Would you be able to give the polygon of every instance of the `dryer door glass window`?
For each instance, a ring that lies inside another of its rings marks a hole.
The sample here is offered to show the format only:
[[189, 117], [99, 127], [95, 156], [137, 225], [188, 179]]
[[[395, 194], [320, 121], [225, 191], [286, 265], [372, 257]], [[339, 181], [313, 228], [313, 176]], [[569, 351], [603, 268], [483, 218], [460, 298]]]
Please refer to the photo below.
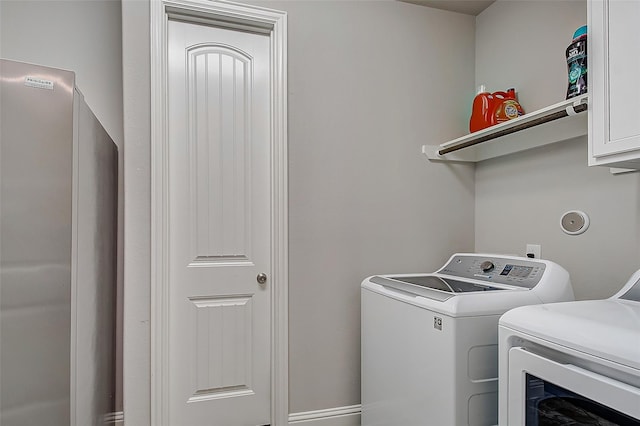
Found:
[[640, 426], [640, 421], [571, 391], [555, 385], [530, 374], [526, 374], [526, 426], [549, 426], [572, 425], [629, 426]]

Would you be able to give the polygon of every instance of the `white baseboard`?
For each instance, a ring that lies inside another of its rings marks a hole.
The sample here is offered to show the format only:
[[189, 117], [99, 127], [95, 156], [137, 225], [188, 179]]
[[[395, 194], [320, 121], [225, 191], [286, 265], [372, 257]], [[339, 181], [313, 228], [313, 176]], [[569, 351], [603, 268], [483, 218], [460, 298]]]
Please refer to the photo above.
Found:
[[[306, 426], [361, 426], [361, 404], [349, 406], [288, 414], [288, 425], [296, 425], [300, 424]], [[114, 424], [118, 426], [124, 425], [124, 412], [116, 412], [109, 414], [105, 420], [105, 424]]]
[[361, 412], [361, 404], [350, 406], [303, 412], [289, 414], [288, 425], [295, 425], [300, 424], [306, 426], [360, 426]]

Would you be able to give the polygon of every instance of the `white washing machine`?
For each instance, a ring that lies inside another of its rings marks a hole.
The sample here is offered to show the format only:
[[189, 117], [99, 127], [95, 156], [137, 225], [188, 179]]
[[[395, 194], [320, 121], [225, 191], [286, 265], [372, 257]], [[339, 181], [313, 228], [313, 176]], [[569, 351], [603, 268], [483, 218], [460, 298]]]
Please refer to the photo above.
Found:
[[362, 426], [454, 426], [467, 425], [480, 426], [496, 424], [498, 415], [498, 318], [506, 311], [517, 306], [573, 300], [573, 294], [568, 271], [550, 261], [509, 256], [474, 254], [454, 254], [441, 269], [433, 273], [371, 276], [363, 281], [361, 287], [362, 313]]
[[500, 408], [499, 422], [500, 426], [595, 425], [640, 426], [640, 269], [615, 296], [607, 299], [522, 307], [507, 312], [499, 321]]

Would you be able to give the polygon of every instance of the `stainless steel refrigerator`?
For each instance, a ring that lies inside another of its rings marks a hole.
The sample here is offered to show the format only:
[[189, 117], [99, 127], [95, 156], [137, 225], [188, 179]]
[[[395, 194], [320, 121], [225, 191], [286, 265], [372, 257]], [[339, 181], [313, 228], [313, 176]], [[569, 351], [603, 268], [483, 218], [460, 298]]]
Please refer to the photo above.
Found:
[[26, 425], [96, 425], [112, 422], [115, 402], [115, 361], [117, 182], [117, 148], [89, 108], [75, 85], [75, 76], [72, 72], [0, 59], [0, 422], [1, 426]]

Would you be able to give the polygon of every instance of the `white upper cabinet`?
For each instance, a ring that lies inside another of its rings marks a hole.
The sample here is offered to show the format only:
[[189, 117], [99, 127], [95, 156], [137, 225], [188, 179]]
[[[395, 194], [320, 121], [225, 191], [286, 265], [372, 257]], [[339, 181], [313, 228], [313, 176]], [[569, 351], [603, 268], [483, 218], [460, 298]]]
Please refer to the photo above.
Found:
[[589, 116], [589, 165], [602, 165], [640, 169], [640, 53], [640, 33], [637, 29], [640, 24], [640, 0], [593, 0], [589, 2], [588, 25], [589, 91], [590, 95]]

